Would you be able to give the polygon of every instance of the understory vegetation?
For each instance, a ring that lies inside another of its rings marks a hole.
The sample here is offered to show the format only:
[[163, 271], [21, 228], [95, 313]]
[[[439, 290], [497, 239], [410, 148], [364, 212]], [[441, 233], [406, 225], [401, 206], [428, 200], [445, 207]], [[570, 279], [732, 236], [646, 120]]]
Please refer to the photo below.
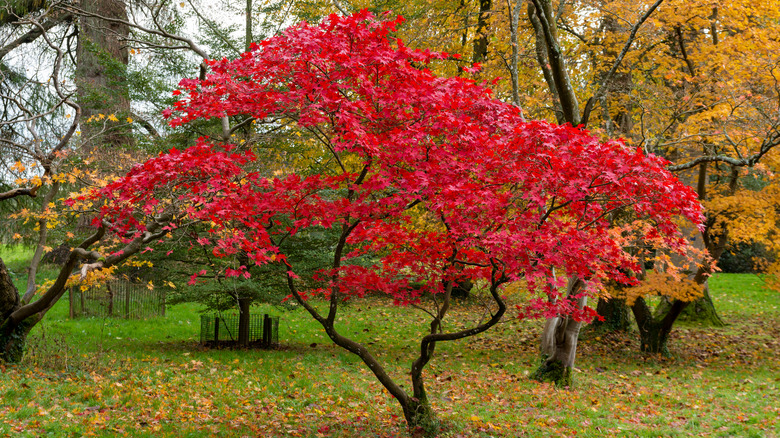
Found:
[[[273, 350], [206, 349], [199, 344], [200, 308], [189, 303], [169, 307], [166, 317], [139, 321], [101, 318], [70, 320], [67, 316], [68, 302], [63, 299], [34, 331], [23, 363], [0, 365], [0, 434], [26, 437], [51, 436], [300, 436], [304, 437], [373, 436], [407, 436], [402, 411], [359, 360], [330, 342], [320, 327], [300, 309], [252, 308], [255, 313], [269, 312], [280, 316], [280, 348]], [[604, 335], [585, 329], [580, 340], [575, 388], [562, 389], [527, 378], [537, 365], [540, 321], [521, 321], [508, 317], [486, 336], [441, 345], [426, 375], [431, 402], [448, 428], [439, 434], [444, 437], [585, 436], [775, 436], [780, 426], [780, 363], [780, 328], [772, 322], [780, 318], [780, 295], [764, 290], [760, 278], [750, 274], [717, 274], [711, 281], [716, 306], [729, 326], [713, 329], [682, 323], [669, 340], [673, 359], [639, 353], [637, 333]], [[416, 353], [407, 342], [426, 330], [422, 314], [418, 324], [396, 324], [405, 311], [380, 299], [366, 299], [348, 305], [338, 324], [361, 341], [371, 345], [396, 376], [401, 376]], [[457, 301], [453, 321], [478, 318], [482, 309], [475, 300]], [[11, 271], [22, 269], [22, 260], [8, 258]]]

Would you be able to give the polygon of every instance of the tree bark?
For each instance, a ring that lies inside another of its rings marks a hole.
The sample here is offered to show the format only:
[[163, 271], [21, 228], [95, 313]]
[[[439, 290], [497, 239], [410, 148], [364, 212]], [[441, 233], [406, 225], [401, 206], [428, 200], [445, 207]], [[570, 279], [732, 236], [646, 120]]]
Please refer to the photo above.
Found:
[[27, 334], [37, 321], [31, 321], [24, 324], [13, 324], [15, 323], [8, 317], [20, 307], [20, 299], [18, 290], [11, 279], [10, 273], [0, 257], [0, 314], [3, 318], [0, 321], [0, 360], [7, 362], [19, 362], [24, 352]]
[[596, 320], [591, 323], [590, 327], [594, 330], [606, 332], [628, 332], [631, 327], [631, 311], [623, 299], [615, 298], [605, 299], [607, 298], [599, 298], [597, 305], [597, 313], [604, 318], [604, 321]]
[[488, 37], [488, 21], [492, 6], [492, 0], [479, 0], [479, 11], [475, 36], [473, 46], [472, 63], [479, 63], [484, 62], [487, 57], [489, 40]]
[[553, 98], [553, 110], [555, 114], [557, 123], [561, 124], [565, 122], [565, 118], [559, 97], [558, 92], [548, 59], [547, 50], [547, 46], [541, 22], [536, 14], [536, 10], [533, 3], [529, 1], [527, 11], [528, 18], [534, 28], [535, 40], [535, 53], [537, 62], [539, 65], [548, 88]]
[[239, 298], [238, 302], [239, 304], [239, 315], [238, 338], [238, 345], [245, 346], [249, 344], [250, 330], [250, 307], [252, 300], [251, 298]]
[[18, 291], [11, 278], [8, 270], [1, 257], [0, 260], [0, 316], [4, 320], [15, 310], [17, 309], [20, 303], [20, 299]]
[[668, 347], [668, 339], [676, 319], [689, 303], [674, 299], [668, 311], [663, 314], [655, 316], [644, 299], [639, 297], [632, 306], [632, 310], [635, 317], [640, 334], [640, 351], [650, 353], [658, 353], [668, 357], [671, 356]]
[[[575, 361], [578, 338], [582, 323], [574, 320], [570, 316], [552, 318], [547, 320], [543, 329], [541, 346], [542, 362], [540, 366], [531, 377], [533, 380], [552, 382], [561, 387], [569, 387], [573, 385], [572, 372]], [[568, 281], [566, 299], [571, 299], [581, 292], [583, 281], [575, 276]], [[580, 297], [577, 304], [579, 308], [583, 308], [586, 303], [587, 297]]]
[[[688, 306], [679, 317], [685, 320], [694, 321], [713, 327], [724, 327], [726, 324], [718, 315], [710, 296], [707, 278], [703, 278], [699, 281], [703, 288], [703, 295]], [[712, 224], [709, 224], [703, 235], [703, 241], [711, 257], [716, 260], [721, 256], [728, 242], [728, 236], [727, 231], [718, 236], [711, 235]], [[705, 200], [707, 196], [707, 185], [708, 163], [704, 162], [699, 165], [699, 169], [696, 188], [700, 200]], [[735, 193], [737, 186], [737, 176], [736, 172], [732, 172], [732, 180], [729, 187], [729, 193]], [[663, 306], [668, 307], [669, 303], [662, 302], [659, 309]]]
[[543, 40], [545, 45], [547, 59], [560, 105], [565, 121], [574, 126], [580, 125], [579, 103], [566, 67], [564, 55], [559, 44], [556, 20], [552, 10], [551, 0], [530, 0], [534, 7], [533, 11], [529, 10], [529, 16], [533, 13], [537, 19], [531, 22], [538, 21], [538, 27], [534, 25], [537, 36], [537, 41]]
[[124, 69], [129, 60], [129, 51], [125, 41], [129, 33], [129, 26], [115, 21], [108, 21], [98, 17], [112, 18], [127, 21], [126, 2], [119, 0], [95, 0], [81, 3], [84, 13], [79, 20], [79, 35], [77, 47], [76, 83], [79, 103], [83, 110], [81, 127], [85, 150], [94, 151], [101, 145], [106, 145], [113, 149], [120, 146], [132, 145], [133, 138], [128, 131], [119, 129], [108, 121], [104, 130], [102, 123], [84, 123], [94, 116], [115, 114], [120, 121], [130, 114], [129, 94], [124, 76]]
[[694, 321], [713, 327], [723, 327], [728, 324], [719, 316], [709, 293], [708, 280], [704, 285], [704, 295], [700, 298], [694, 301], [688, 305], [680, 317], [682, 319], [688, 321]]
[[[696, 322], [705, 326], [712, 327], [723, 327], [727, 325], [725, 321], [719, 316], [715, 308], [709, 293], [708, 280], [703, 285], [703, 296], [688, 304], [678, 318], [683, 321]], [[654, 313], [657, 316], [666, 314], [672, 306], [672, 301], [664, 298], [659, 304]]]
[[[709, 266], [705, 264], [697, 269], [692, 280], [703, 287], [703, 297], [694, 301], [694, 308], [691, 312], [695, 315], [707, 317], [714, 326], [721, 326], [725, 324], [716, 313], [710, 297], [707, 280], [712, 272]], [[720, 219], [716, 217], [708, 217], [705, 223], [705, 229], [701, 236], [703, 245], [713, 260], [717, 260], [722, 254], [728, 242], [728, 227], [716, 224]], [[654, 319], [670, 319], [669, 330], [674, 323], [684, 312], [690, 303], [682, 303], [675, 299], [668, 303], [661, 303], [655, 313]], [[704, 181], [707, 173], [706, 163], [702, 163], [699, 168], [697, 186], [699, 198], [703, 200], [706, 196]], [[732, 167], [731, 178], [727, 194], [734, 194], [738, 186], [738, 171], [737, 167]], [[721, 230], [716, 232], [713, 230]]]

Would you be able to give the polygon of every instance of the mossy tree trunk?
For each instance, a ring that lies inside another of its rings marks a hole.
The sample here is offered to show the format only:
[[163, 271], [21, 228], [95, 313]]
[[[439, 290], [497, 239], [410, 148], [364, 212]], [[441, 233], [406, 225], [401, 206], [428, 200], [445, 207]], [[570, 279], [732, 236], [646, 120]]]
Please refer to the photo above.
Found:
[[603, 332], [626, 332], [630, 330], [632, 322], [631, 317], [631, 311], [624, 299], [614, 298], [599, 298], [597, 305], [597, 312], [604, 320], [594, 320], [590, 325], [591, 329]]
[[6, 362], [13, 363], [19, 363], [23, 357], [26, 347], [27, 337], [34, 326], [40, 321], [41, 317], [35, 316], [17, 323], [7, 318], [0, 326], [0, 359]]
[[10, 273], [0, 257], [0, 314], [2, 317], [2, 322], [0, 322], [0, 359], [7, 362], [19, 362], [23, 353], [26, 336], [29, 331], [10, 321], [9, 316], [20, 307], [20, 298], [18, 290], [11, 279]]
[[[135, 140], [128, 129], [122, 128], [125, 118], [130, 115], [130, 103], [128, 86], [126, 80], [126, 67], [129, 61], [129, 48], [127, 42], [130, 27], [120, 21], [127, 21], [127, 2], [120, 0], [94, 0], [80, 3], [82, 9], [79, 19], [79, 34], [76, 53], [76, 80], [79, 104], [82, 109], [82, 136], [85, 140], [84, 148], [88, 151], [116, 152], [117, 148], [131, 146]], [[113, 114], [121, 121], [107, 124], [86, 121], [94, 116], [99, 118], [101, 114], [105, 117]], [[103, 153], [100, 159], [108, 159], [115, 156], [110, 153]]]
[[[639, 298], [631, 307], [640, 332], [641, 351], [652, 353], [670, 354], [667, 346], [668, 338], [675, 322], [684, 313], [691, 303], [681, 301], [676, 299], [666, 300], [659, 305], [654, 313], [643, 299]], [[728, 227], [723, 223], [724, 217], [708, 216], [704, 224], [704, 231], [700, 234], [703, 246], [714, 260], [718, 259], [725, 249], [728, 239]], [[712, 272], [709, 264], [703, 264], [692, 274], [692, 281], [702, 286], [704, 305], [700, 307], [703, 315], [710, 313], [717, 317], [715, 310], [709, 295], [707, 279]], [[699, 167], [697, 186], [697, 190], [700, 199], [706, 199], [706, 188], [707, 163], [702, 163]], [[733, 166], [729, 183], [728, 193], [734, 194], [738, 186], [738, 168]], [[718, 316], [718, 322], [723, 323]]]
[[[686, 307], [680, 315], [679, 319], [685, 321], [697, 322], [708, 327], [723, 327], [727, 325], [718, 314], [715, 308], [709, 293], [708, 281], [703, 284], [703, 296], [692, 302]], [[672, 305], [672, 301], [664, 298], [659, 304], [654, 313], [657, 316], [667, 313]]]
[[15, 363], [21, 360], [25, 349], [27, 336], [32, 328], [40, 321], [41, 317], [36, 314], [24, 319], [13, 318], [21, 306], [21, 302], [19, 292], [12, 280], [9, 271], [0, 257], [0, 314], [3, 318], [0, 321], [0, 359], [6, 362], [10, 362]]
[[709, 293], [708, 281], [704, 283], [704, 295], [691, 303], [686, 308], [681, 316], [684, 320], [695, 321], [714, 327], [722, 327], [726, 325], [726, 322], [719, 316]]
[[[708, 279], [711, 272], [708, 266], [701, 266], [692, 279], [702, 286], [702, 296], [684, 307], [683, 311], [679, 315], [680, 319], [699, 322], [712, 327], [721, 327], [726, 325], [717, 313], [709, 292]], [[728, 242], [728, 225], [722, 221], [730, 219], [726, 217], [719, 217], [710, 215], [705, 222], [705, 228], [701, 236], [701, 242], [713, 260], [717, 261], [723, 253]], [[696, 189], [700, 200], [707, 200], [706, 180], [707, 182], [708, 167], [707, 163], [702, 163], [699, 167]], [[662, 318], [670, 311], [675, 301], [664, 298], [654, 312], [656, 319]], [[735, 193], [738, 187], [739, 176], [737, 168], [732, 168], [727, 193], [731, 194]]]

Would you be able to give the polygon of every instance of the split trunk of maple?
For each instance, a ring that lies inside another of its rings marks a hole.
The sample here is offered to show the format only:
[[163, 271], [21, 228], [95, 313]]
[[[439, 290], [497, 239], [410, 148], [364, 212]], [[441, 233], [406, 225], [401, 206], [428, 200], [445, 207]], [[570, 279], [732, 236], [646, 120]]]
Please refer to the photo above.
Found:
[[[543, 330], [541, 347], [542, 355], [542, 363], [532, 376], [533, 380], [554, 382], [557, 386], [568, 387], [573, 385], [572, 373], [573, 373], [579, 333], [583, 323], [568, 316], [560, 316], [547, 319]], [[567, 287], [566, 299], [576, 300], [578, 308], [584, 308], [588, 297], [580, 295], [584, 285], [582, 280], [574, 276], [569, 281]]]

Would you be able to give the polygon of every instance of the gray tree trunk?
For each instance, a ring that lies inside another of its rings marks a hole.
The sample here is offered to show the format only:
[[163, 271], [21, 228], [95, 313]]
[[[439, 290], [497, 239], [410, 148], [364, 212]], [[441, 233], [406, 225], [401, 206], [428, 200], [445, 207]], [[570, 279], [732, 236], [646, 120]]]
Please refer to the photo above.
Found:
[[[541, 365], [531, 377], [535, 380], [552, 382], [561, 387], [573, 386], [572, 371], [574, 367], [578, 338], [582, 323], [574, 321], [570, 316], [552, 318], [547, 320], [543, 329], [541, 345], [542, 361]], [[567, 299], [577, 295], [583, 286], [582, 280], [576, 277], [569, 279], [567, 287]], [[577, 304], [579, 308], [583, 308], [586, 303], [587, 297], [580, 297]]]

